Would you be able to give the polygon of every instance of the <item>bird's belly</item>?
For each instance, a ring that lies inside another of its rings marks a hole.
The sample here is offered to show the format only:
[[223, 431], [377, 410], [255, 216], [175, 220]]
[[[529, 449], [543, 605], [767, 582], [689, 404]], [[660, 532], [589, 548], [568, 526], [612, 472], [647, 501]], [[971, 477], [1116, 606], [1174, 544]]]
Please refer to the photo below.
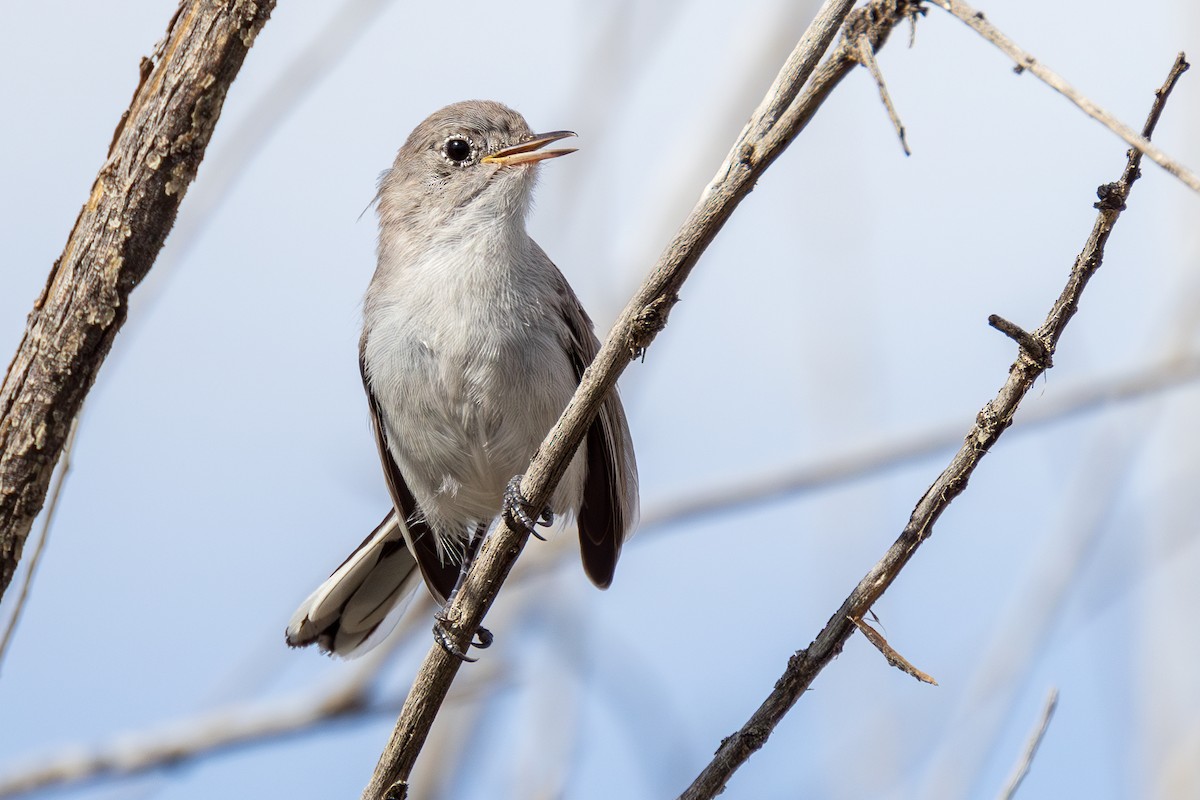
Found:
[[460, 326], [448, 335], [430, 331], [394, 337], [381, 362], [372, 365], [372, 386], [388, 420], [390, 450], [424, 515], [446, 534], [492, 520], [500, 510], [504, 489], [510, 478], [525, 469], [545, 435], [560, 414], [575, 389], [575, 376], [559, 340], [549, 332], [523, 327], [507, 329], [477, 325], [488, 332], [465, 337], [458, 333], [473, 326]]

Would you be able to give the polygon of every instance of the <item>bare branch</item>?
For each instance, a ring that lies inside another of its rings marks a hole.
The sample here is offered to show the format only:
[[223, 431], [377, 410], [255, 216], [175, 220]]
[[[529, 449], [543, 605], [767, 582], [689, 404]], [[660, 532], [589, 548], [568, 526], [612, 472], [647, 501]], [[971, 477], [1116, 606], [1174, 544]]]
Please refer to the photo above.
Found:
[[1051, 355], [1041, 341], [1015, 324], [995, 314], [988, 316], [988, 324], [1003, 333], [1018, 344], [1024, 354], [1028, 357], [1040, 363], [1045, 370], [1053, 366]]
[[[976, 466], [1011, 423], [1016, 408], [1046, 368], [1044, 360], [1030, 358], [1022, 348], [997, 396], [984, 406], [956, 455], [918, 502], [903, 531], [881, 560], [867, 573], [808, 647], [794, 654], [771, 693], [740, 730], [723, 740], [714, 757], [679, 800], [699, 800], [720, 794], [732, 773], [765, 743], [771, 732], [807, 689], [818, 674], [838, 654], [855, 628], [852, 619], [861, 619], [898, 576], [921, 544], [932, 535], [933, 526], [951, 502], [963, 492]], [[1067, 283], [1044, 322], [1032, 335], [1051, 356], [1065, 328], [1077, 309], [1081, 293], [1102, 262], [1104, 247], [1137, 176], [1142, 152], [1131, 149], [1120, 181], [1099, 187], [1098, 215], [1092, 231], [1070, 273]], [[1170, 92], [1187, 65], [1181, 57], [1176, 60], [1163, 87], [1158, 91], [1145, 128], [1145, 136], [1150, 136]]]
[[152, 59], [142, 59], [141, 79], [129, 107], [117, 125], [108, 156], [41, 295], [35, 303], [23, 337], [0, 389], [0, 597], [11, 581], [33, 521], [41, 509], [70, 426], [127, 316], [129, 292], [145, 277], [174, 222], [180, 204], [202, 160], [228, 90], [254, 40], [274, 8], [274, 0], [259, 2], [185, 0], [177, 9]]
[[[631, 359], [644, 352], [666, 321], [677, 294], [699, 257], [762, 174], [796, 136], [840, 77], [853, 68], [852, 45], [842, 45], [831, 81], [829, 64], [814, 74], [816, 64], [833, 39], [843, 20], [870, 31], [872, 46], [879, 46], [891, 26], [876, 30], [866, 8], [847, 20], [852, 0], [827, 0], [787, 61], [713, 179], [640, 290], [622, 313], [560, 420], [546, 438], [520, 486], [534, 509], [543, 507], [600, 406]], [[436, 644], [431, 647], [364, 795], [365, 800], [405, 797], [409, 775], [439, 707], [461, 663]], [[525, 531], [515, 530], [503, 519], [484, 544], [454, 601], [444, 612], [457, 643], [463, 648], [477, 629], [529, 536]], [[879, 4], [901, 17], [910, 12], [911, 3], [900, 0]], [[813, 85], [801, 95], [801, 89], [809, 75], [814, 75]]]
[[907, 142], [905, 130], [888, 90], [881, 70], [876, 59], [870, 43], [866, 37], [859, 37], [857, 41], [858, 57], [861, 63], [867, 68], [875, 82], [889, 119], [893, 125], [906, 156], [911, 156], [911, 151]]
[[1028, 740], [1021, 760], [1016, 766], [1005, 788], [999, 795], [1000, 800], [1011, 800], [1031, 768], [1033, 759], [1045, 735], [1056, 708], [1058, 700], [1058, 688], [1051, 688], [1048, 694], [1037, 725]]
[[[1129, 144], [1195, 191], [1200, 192], [1200, 177], [1172, 158], [1155, 145], [1083, 95], [1060, 76], [1045, 66], [1031, 54], [1021, 48], [986, 20], [983, 13], [958, 0], [931, 0], [936, 4], [965, 23], [998, 48], [1017, 64], [1015, 71], [1019, 73], [1027, 70], [1070, 101], [1086, 114], [1102, 124]], [[1178, 58], [1183, 61], [1182, 52]]]
[[899, 669], [919, 681], [933, 685], [937, 685], [937, 681], [933, 677], [917, 668], [905, 658], [889, 643], [885, 637], [864, 620], [860, 618], [852, 618], [851, 621], [871, 644], [883, 655], [888, 664]]

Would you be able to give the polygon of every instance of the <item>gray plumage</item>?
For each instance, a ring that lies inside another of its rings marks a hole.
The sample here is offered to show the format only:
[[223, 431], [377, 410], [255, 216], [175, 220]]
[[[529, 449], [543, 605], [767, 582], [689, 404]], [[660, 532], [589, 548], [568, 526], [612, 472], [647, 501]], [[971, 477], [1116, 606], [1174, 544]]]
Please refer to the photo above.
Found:
[[[573, 151], [540, 149], [570, 133], [534, 135], [520, 115], [496, 102], [472, 101], [450, 105], [427, 118], [411, 134], [380, 183], [378, 265], [366, 295], [360, 361], [381, 459], [395, 509], [359, 548], [296, 612], [286, 633], [289, 645], [313, 644], [340, 655], [356, 654], [378, 642], [398, 619], [419, 573], [435, 598], [443, 603], [455, 584], [465, 544], [484, 533], [499, 513], [508, 480], [526, 468], [546, 433], [561, 414], [599, 347], [591, 322], [564, 277], [524, 229], [539, 161]], [[636, 466], [626, 419], [616, 392], [607, 399], [548, 506], [554, 514], [576, 516], [585, 572], [602, 589], [610, 584], [621, 547], [636, 521], [638, 499]]]

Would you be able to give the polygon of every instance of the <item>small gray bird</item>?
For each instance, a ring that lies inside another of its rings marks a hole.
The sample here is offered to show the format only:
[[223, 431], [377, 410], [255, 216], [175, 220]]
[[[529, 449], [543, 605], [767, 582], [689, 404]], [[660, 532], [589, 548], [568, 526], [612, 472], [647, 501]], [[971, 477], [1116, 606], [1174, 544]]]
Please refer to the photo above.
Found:
[[[297, 610], [286, 631], [289, 646], [316, 644], [324, 651], [350, 657], [378, 643], [400, 618], [419, 576], [439, 604], [450, 598], [488, 528], [503, 510], [533, 528], [514, 476], [524, 469], [568, 402], [599, 347], [592, 324], [566, 279], [524, 229], [539, 162], [575, 151], [543, 147], [574, 134], [566, 131], [535, 135], [520, 114], [494, 101], [468, 101], [444, 107], [417, 126], [380, 182], [378, 264], [365, 298], [359, 362], [393, 510], [362, 544]], [[631, 439], [620, 401], [615, 392], [607, 399], [542, 516], [573, 514], [577, 520], [584, 570], [601, 589], [610, 585], [620, 550], [637, 517], [638, 479]]]

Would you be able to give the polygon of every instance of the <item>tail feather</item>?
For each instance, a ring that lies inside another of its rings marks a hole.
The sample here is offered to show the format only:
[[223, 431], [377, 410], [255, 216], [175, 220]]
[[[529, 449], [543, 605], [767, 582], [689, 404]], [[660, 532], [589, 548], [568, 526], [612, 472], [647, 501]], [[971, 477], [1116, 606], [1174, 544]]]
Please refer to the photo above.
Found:
[[415, 560], [405, 544], [402, 529], [392, 511], [342, 565], [298, 608], [287, 627], [286, 640], [291, 647], [302, 647], [316, 643], [322, 651], [344, 657], [357, 657], [379, 643], [393, 629], [422, 579]]

